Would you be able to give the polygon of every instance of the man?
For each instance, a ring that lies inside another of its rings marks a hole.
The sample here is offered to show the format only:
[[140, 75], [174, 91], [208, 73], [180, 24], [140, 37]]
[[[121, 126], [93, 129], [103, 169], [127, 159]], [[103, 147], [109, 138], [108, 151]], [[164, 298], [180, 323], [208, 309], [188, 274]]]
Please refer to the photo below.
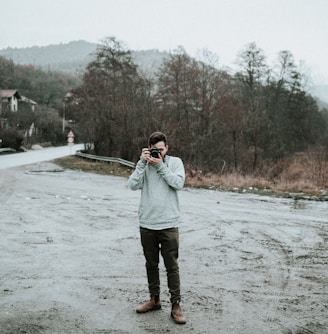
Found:
[[171, 315], [176, 324], [185, 324], [186, 320], [182, 313], [180, 303], [181, 299], [180, 290], [180, 279], [178, 262], [179, 242], [179, 203], [177, 191], [183, 188], [185, 177], [185, 173], [183, 164], [180, 158], [167, 156], [168, 148], [166, 136], [160, 132], [154, 132], [149, 139], [149, 147], [142, 149], [140, 160], [138, 162], [135, 170], [131, 175], [128, 181], [129, 187], [133, 190], [141, 189], [141, 197], [139, 209], [139, 218], [141, 242], [146, 262], [146, 267], [150, 300], [144, 304], [137, 307], [136, 313], [144, 313], [161, 309], [160, 293], [159, 262], [159, 253], [161, 252], [167, 272], [167, 281], [170, 294], [170, 299], [172, 306]]

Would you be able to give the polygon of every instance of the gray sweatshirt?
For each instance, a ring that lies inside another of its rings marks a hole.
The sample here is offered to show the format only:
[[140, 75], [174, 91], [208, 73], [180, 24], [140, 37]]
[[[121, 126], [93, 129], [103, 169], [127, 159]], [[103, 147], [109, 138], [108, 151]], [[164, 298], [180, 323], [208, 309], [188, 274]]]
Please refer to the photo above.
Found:
[[182, 160], [177, 157], [165, 156], [165, 160], [156, 166], [149, 164], [142, 159], [139, 160], [134, 171], [129, 178], [128, 182], [128, 186], [133, 190], [141, 189], [141, 197], [139, 209], [139, 220], [140, 226], [146, 228], [154, 230], [160, 230], [179, 226], [179, 217], [180, 213], [179, 206], [179, 201], [177, 191], [183, 188], [185, 177], [185, 172]]

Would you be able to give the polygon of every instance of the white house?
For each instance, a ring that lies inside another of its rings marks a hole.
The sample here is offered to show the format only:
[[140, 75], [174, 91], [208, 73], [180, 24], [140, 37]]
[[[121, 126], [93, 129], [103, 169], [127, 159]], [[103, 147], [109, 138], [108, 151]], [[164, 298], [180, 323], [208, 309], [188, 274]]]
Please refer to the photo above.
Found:
[[0, 128], [6, 128], [10, 127], [9, 120], [9, 115], [8, 113], [14, 112], [14, 113], [18, 111], [19, 105], [20, 103], [28, 104], [33, 112], [34, 112], [37, 106], [36, 102], [23, 96], [19, 94], [17, 90], [12, 89], [9, 89], [5, 90], [0, 90]]
[[0, 90], [0, 96], [1, 100], [0, 109], [0, 116], [2, 112], [8, 110], [14, 112], [16, 112], [18, 109], [18, 100], [21, 100], [22, 97], [19, 94], [17, 90]]
[[17, 112], [18, 110], [19, 101], [30, 105], [32, 111], [35, 111], [37, 104], [36, 102], [26, 97], [19, 94], [17, 90], [0, 90], [0, 97], [1, 101], [0, 106], [0, 116], [2, 111], [6, 111]]

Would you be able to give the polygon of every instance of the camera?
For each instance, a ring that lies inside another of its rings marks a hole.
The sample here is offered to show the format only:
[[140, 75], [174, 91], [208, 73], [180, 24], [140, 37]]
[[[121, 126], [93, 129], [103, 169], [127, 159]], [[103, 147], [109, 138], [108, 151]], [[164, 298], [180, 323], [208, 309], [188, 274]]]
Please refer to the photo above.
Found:
[[160, 157], [161, 149], [157, 148], [153, 147], [155, 148], [151, 148], [149, 149], [150, 155], [151, 157], [158, 158]]

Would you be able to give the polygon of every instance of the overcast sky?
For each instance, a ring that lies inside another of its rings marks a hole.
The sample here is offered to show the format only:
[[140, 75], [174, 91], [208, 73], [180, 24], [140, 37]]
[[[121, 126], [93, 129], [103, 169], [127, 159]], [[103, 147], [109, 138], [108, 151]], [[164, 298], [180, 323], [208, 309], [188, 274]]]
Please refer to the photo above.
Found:
[[328, 0], [10, 0], [0, 0], [1, 17], [0, 24], [0, 48], [42, 46], [69, 42], [75, 40], [84, 40], [97, 43], [109, 36], [114, 36], [132, 50], [140, 50], [155, 49], [171, 51], [182, 45], [189, 55], [195, 56], [198, 51], [205, 48], [217, 55], [221, 66], [232, 66], [239, 51], [252, 41], [268, 55], [268, 62], [271, 66], [273, 57], [281, 50], [291, 50], [297, 64], [304, 61], [316, 83], [328, 83], [328, 46], [327, 42], [328, 26]]

